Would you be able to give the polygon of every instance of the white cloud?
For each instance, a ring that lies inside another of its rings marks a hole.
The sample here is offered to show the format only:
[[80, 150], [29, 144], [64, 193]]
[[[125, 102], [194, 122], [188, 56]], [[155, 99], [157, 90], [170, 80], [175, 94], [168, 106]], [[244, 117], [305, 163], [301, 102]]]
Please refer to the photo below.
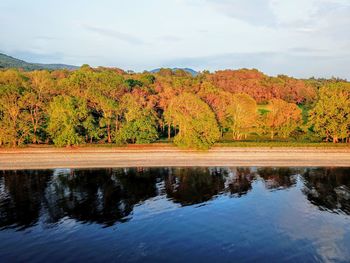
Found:
[[88, 25], [83, 25], [83, 28], [91, 32], [96, 33], [101, 36], [110, 37], [123, 41], [127, 42], [127, 43], [135, 45], [135, 44], [138, 45], [146, 44], [142, 39], [130, 34], [122, 32], [119, 31], [114, 29], [101, 27]]
[[[61, 0], [60, 5], [53, 5], [47, 0], [24, 1], [1, 0], [0, 5], [0, 33], [2, 37], [0, 44], [0, 50], [34, 62], [52, 62], [78, 64], [87, 63], [93, 66], [101, 65], [122, 67], [127, 69], [142, 70], [165, 65], [215, 69], [244, 66], [250, 68], [257, 68], [270, 74], [279, 73], [291, 74], [295, 76], [336, 76], [350, 78], [350, 73], [346, 69], [350, 63], [350, 0], [171, 0], [167, 1], [159, 0], [140, 1], [136, 0], [103, 0], [95, 2]], [[69, 3], [70, 9], [64, 8]]]
[[277, 22], [274, 14], [269, 0], [249, 0], [241, 1], [219, 0], [206, 0], [207, 3], [211, 5], [220, 12], [221, 12], [233, 18], [239, 19], [251, 24], [258, 26], [273, 26]]

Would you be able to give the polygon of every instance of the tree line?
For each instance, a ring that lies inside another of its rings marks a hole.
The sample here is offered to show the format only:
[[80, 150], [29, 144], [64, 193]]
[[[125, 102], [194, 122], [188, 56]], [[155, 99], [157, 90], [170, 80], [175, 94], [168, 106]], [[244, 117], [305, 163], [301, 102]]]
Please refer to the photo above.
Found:
[[214, 73], [203, 71], [195, 77], [183, 70], [162, 69], [156, 73], [133, 73], [114, 68], [93, 68], [84, 64], [81, 68], [72, 71], [64, 70], [39, 70], [27, 72], [15, 69], [0, 70], [0, 145], [18, 146], [28, 144], [53, 144], [59, 146], [79, 145], [84, 143], [97, 144], [142, 144], [155, 142], [160, 140], [171, 141], [180, 147], [206, 149], [225, 137], [234, 140], [246, 140], [253, 138], [272, 140], [278, 139], [317, 142], [321, 141], [350, 142], [350, 83], [344, 80], [334, 79], [313, 79], [301, 80], [282, 75], [271, 77], [256, 70], [247, 69], [218, 71]]

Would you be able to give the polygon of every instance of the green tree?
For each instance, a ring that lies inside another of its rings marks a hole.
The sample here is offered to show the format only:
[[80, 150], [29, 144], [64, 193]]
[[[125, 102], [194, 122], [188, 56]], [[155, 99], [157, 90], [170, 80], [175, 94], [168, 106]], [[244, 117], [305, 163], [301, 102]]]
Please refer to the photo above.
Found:
[[99, 120], [99, 126], [106, 131], [107, 135], [107, 142], [110, 143], [112, 142], [113, 130], [112, 131], [113, 127], [114, 124], [117, 129], [118, 123], [117, 125], [118, 116], [117, 118], [118, 105], [116, 101], [101, 94], [97, 91], [96, 93], [92, 93], [92, 97], [91, 99], [94, 103], [95, 104], [94, 108], [99, 112], [100, 112], [102, 116]]
[[104, 71], [98, 72], [93, 73], [92, 81], [88, 89], [86, 98], [90, 103], [91, 107], [101, 116], [99, 120], [99, 124], [101, 128], [105, 131], [106, 138], [108, 143], [111, 143], [113, 140], [113, 136], [119, 128], [119, 123], [118, 125], [119, 117], [118, 118], [119, 112], [118, 102], [124, 94], [126, 89], [123, 77], [114, 73], [113, 71], [105, 70]]
[[141, 75], [140, 79], [144, 84], [145, 85], [150, 85], [154, 84], [156, 80], [155, 76], [150, 74], [145, 73]]
[[99, 126], [98, 119], [94, 118], [90, 113], [87, 118], [84, 120], [83, 125], [85, 132], [85, 134], [86, 142], [91, 143], [93, 143], [93, 140], [96, 139], [98, 140], [103, 132], [102, 131]]
[[210, 148], [220, 137], [220, 133], [214, 113], [207, 104], [194, 94], [184, 93], [172, 99], [165, 113], [164, 113], [166, 122], [174, 127], [179, 129], [179, 133], [175, 136], [174, 141], [176, 145], [189, 148], [206, 149]]
[[309, 121], [314, 130], [319, 136], [323, 137], [327, 141], [331, 140], [336, 144], [341, 138], [346, 140], [349, 136], [350, 128], [350, 84], [346, 83], [339, 82], [337, 83], [330, 84], [320, 89], [319, 99], [315, 107], [310, 112], [310, 117]]
[[81, 143], [84, 139], [84, 121], [88, 118], [88, 113], [86, 101], [80, 98], [68, 96], [56, 96], [50, 104], [48, 110], [49, 121], [47, 130], [51, 137], [55, 145], [60, 146], [68, 146]]
[[132, 91], [135, 87], [141, 87], [143, 86], [143, 82], [135, 79], [127, 79], [125, 80], [125, 84], [126, 86], [128, 91]]
[[135, 97], [130, 94], [125, 94], [120, 102], [120, 106], [122, 113], [122, 122], [121, 126], [116, 135], [117, 141], [123, 143], [127, 142], [136, 143], [150, 143], [154, 141], [158, 138], [157, 125], [157, 120], [155, 112], [150, 108], [146, 106], [141, 104]]

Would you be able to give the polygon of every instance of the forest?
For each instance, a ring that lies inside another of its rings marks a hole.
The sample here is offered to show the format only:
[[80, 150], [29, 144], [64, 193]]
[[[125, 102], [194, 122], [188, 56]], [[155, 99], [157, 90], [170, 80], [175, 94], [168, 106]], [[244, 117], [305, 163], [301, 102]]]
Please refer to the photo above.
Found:
[[24, 71], [16, 69], [4, 69], [0, 71], [0, 146], [8, 146], [12, 147], [37, 144], [52, 144], [57, 146], [92, 145], [106, 145], [147, 144], [155, 142], [170, 142], [182, 148], [208, 149], [218, 142], [254, 141], [258, 142], [269, 141], [350, 143], [350, 83], [341, 79], [296, 79], [282, 74], [272, 78], [255, 69], [223, 70], [214, 72], [204, 71], [195, 76], [183, 70], [160, 69], [157, 73], [145, 72], [141, 73], [127, 72], [117, 68], [92, 67], [84, 65], [75, 70], [46, 70]]

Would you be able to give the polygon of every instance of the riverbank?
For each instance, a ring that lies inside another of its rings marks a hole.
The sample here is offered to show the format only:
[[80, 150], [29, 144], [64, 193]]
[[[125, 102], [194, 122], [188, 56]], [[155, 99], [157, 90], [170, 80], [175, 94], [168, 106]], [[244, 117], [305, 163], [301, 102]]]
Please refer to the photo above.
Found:
[[168, 145], [159, 146], [97, 147], [57, 148], [51, 147], [31, 147], [14, 149], [8, 148], [4, 148], [0, 149], [0, 170], [28, 169], [74, 168], [138, 167], [140, 166], [149, 167], [172, 166], [278, 166], [282, 167], [286, 166], [321, 167], [329, 166], [334, 167], [350, 167], [350, 147], [344, 147], [340, 148], [336, 147], [321, 148], [305, 147], [252, 147], [248, 148], [242, 147], [215, 147], [208, 151], [202, 152], [198, 151], [184, 150]]

